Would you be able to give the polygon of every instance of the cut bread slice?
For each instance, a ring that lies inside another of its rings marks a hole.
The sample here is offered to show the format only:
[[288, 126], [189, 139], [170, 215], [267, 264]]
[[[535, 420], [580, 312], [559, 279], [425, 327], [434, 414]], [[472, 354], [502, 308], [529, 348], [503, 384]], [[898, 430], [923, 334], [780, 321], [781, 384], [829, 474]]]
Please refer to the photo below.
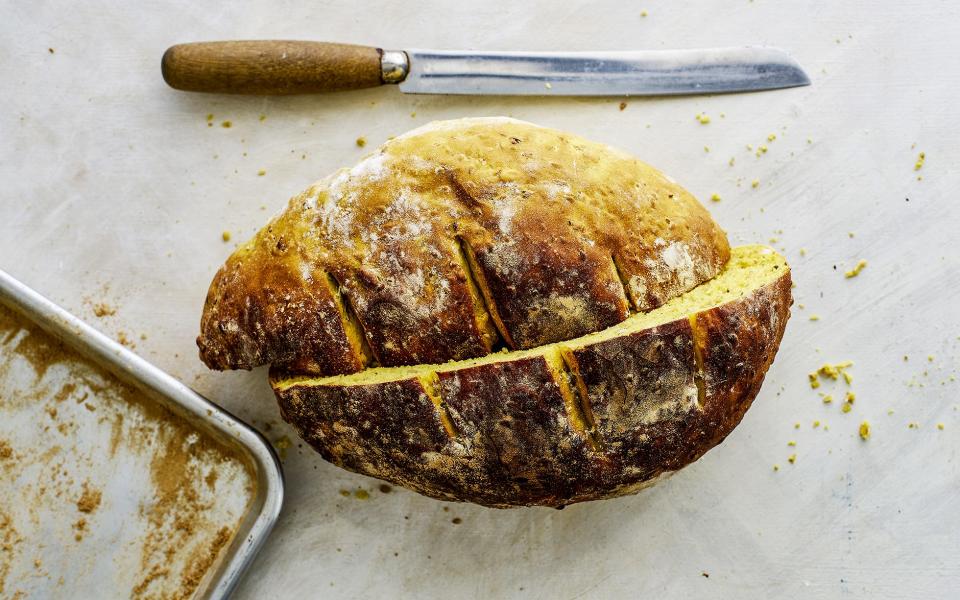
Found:
[[734, 247], [730, 261], [717, 277], [649, 312], [636, 314], [612, 327], [575, 339], [526, 350], [501, 352], [478, 358], [441, 364], [369, 369], [348, 375], [325, 377], [285, 377], [277, 370], [270, 378], [284, 416], [323, 457], [345, 468], [396, 483], [437, 498], [468, 501], [495, 507], [534, 505], [554, 506], [633, 493], [660, 476], [686, 466], [725, 438], [739, 422], [756, 395], [782, 337], [792, 301], [790, 271], [784, 258], [765, 246]]

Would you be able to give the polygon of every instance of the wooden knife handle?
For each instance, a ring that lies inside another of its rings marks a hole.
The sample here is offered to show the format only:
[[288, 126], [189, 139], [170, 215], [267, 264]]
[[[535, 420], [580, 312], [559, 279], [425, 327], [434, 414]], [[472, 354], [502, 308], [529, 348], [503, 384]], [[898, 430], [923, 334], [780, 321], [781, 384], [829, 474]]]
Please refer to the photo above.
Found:
[[172, 46], [164, 53], [161, 66], [164, 79], [172, 88], [188, 91], [239, 94], [278, 95], [323, 92], [373, 87], [381, 85], [381, 49], [357, 45], [304, 41], [231, 41], [191, 43]]

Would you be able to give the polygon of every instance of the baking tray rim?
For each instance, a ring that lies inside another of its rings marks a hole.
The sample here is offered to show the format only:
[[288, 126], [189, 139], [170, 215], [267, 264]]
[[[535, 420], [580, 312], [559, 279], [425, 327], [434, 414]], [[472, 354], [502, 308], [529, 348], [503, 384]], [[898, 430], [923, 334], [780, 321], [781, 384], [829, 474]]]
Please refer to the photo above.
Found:
[[284, 481], [281, 465], [271, 445], [260, 433], [221, 407], [196, 392], [180, 381], [102, 333], [4, 271], [0, 268], [0, 303], [19, 314], [126, 383], [146, 392], [148, 396], [161, 396], [174, 407], [175, 411], [193, 424], [192, 419], [201, 421], [199, 427], [215, 431], [222, 442], [235, 444], [250, 461], [257, 484], [256, 494], [223, 558], [201, 597], [216, 600], [229, 597], [261, 548], [279, 518], [284, 496]]

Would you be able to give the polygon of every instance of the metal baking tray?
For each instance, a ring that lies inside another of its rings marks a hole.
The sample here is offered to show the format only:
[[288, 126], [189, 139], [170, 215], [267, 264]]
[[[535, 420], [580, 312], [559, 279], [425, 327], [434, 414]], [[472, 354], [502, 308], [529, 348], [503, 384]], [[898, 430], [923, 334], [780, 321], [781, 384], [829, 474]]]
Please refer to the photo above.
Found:
[[[34, 325], [62, 343], [91, 367], [110, 374], [147, 402], [163, 407], [164, 415], [175, 415], [178, 437], [205, 436], [218, 448], [229, 448], [229, 456], [243, 463], [243, 489], [247, 497], [232, 511], [234, 528], [228, 542], [222, 542], [210, 554], [206, 569], [197, 578], [198, 583], [190, 592], [191, 597], [211, 599], [225, 598], [230, 594], [262, 545], [278, 518], [283, 498], [283, 481], [281, 468], [273, 449], [260, 434], [215, 404], [202, 397], [185, 385], [112, 340], [4, 272], [0, 269], [0, 303], [26, 322]], [[16, 509], [34, 511], [28, 514], [39, 540], [19, 539], [7, 515], [5, 526], [10, 526], [4, 533], [8, 541], [21, 542], [21, 566], [32, 561], [38, 571], [51, 570], [40, 558], [47, 551], [48, 561], [56, 561], [48, 587], [60, 586], [55, 595], [84, 595], [82, 586], [73, 587], [61, 574], [58, 582], [53, 582], [58, 567], [69, 570], [84, 558], [94, 565], [101, 550], [117, 552], [115, 540], [113, 548], [97, 548], [96, 532], [80, 531], [75, 535], [78, 542], [86, 534], [93, 542], [93, 547], [71, 549], [72, 541], [58, 542], [49, 533], [49, 525], [42, 522], [46, 515], [37, 516], [37, 508], [24, 508], [18, 505]], [[115, 556], [111, 564], [90, 566], [91, 573], [83, 576], [99, 585], [99, 597], [111, 596], [109, 576], [117, 580], [116, 572], [124, 567]], [[46, 477], [37, 477], [36, 473], [20, 473], [20, 481], [8, 476], [6, 483], [9, 494], [22, 494], [23, 488], [38, 489], [48, 495]], [[124, 514], [110, 514], [108, 498], [102, 511], [108, 513], [103, 519], [105, 529], [129, 530], [136, 527], [137, 512], [128, 506]], [[104, 492], [104, 497], [116, 492], [120, 499], [114, 504], [123, 506], [124, 488], [132, 486], [137, 474], [120, 472], [120, 482], [112, 481]], [[7, 444], [6, 454], [7, 462], [22, 470], [20, 458], [35, 459], [29, 449], [18, 457]], [[14, 419], [0, 425], [0, 436], [16, 436], [19, 430]], [[232, 500], [218, 498], [214, 493], [216, 483], [208, 482], [213, 499], [207, 503], [207, 509]], [[72, 480], [84, 474], [72, 473], [67, 481], [74, 487], [62, 496], [76, 498], [75, 487], [80, 484]], [[92, 508], [82, 504], [82, 498], [73, 506], [58, 510], [64, 513]], [[60, 403], [61, 411], [75, 410], [74, 403], [68, 401]], [[15, 593], [14, 582], [7, 580], [7, 589], [2, 593]], [[65, 433], [80, 435], [83, 429], [74, 426]], [[13, 362], [9, 357], [0, 362], [8, 371]], [[92, 469], [103, 469], [98, 460], [89, 461]], [[16, 394], [7, 393], [7, 402], [16, 401]], [[102, 415], [104, 411], [95, 414], [96, 406], [84, 406], [93, 414]], [[119, 467], [113, 466], [111, 473], [115, 481]], [[140, 500], [139, 516], [143, 518], [145, 508]], [[30, 426], [38, 419], [35, 415], [28, 415]], [[196, 565], [197, 561], [185, 558], [185, 564]], [[86, 519], [79, 519], [80, 528], [86, 527]], [[82, 513], [73, 512], [71, 518], [84, 517]], [[39, 437], [57, 436], [56, 430]], [[25, 410], [38, 410], [24, 402]], [[99, 506], [101, 492], [97, 491], [96, 502]], [[144, 452], [156, 452], [152, 445]], [[148, 578], [143, 580], [148, 586], [153, 584]], [[7, 564], [4, 576], [9, 574], [10, 568]], [[157, 460], [148, 456], [139, 460]], [[56, 405], [46, 410], [56, 412]], [[48, 588], [41, 596], [52, 592]], [[72, 460], [69, 449], [65, 454]], [[82, 405], [83, 397], [75, 404]], [[150, 405], [148, 410], [159, 410]], [[102, 424], [105, 417], [98, 416]]]

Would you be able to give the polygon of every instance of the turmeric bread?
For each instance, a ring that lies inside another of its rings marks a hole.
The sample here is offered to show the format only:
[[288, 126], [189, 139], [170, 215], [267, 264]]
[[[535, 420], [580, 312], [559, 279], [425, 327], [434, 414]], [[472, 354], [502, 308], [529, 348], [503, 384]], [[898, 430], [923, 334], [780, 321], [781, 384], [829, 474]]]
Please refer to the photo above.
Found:
[[624, 321], [632, 310], [647, 311], [715, 276], [730, 256], [725, 234], [691, 195], [658, 171], [613, 148], [509, 118], [459, 120], [432, 124], [392, 140], [354, 167], [337, 172], [291, 200], [289, 206], [252, 240], [238, 249], [217, 274], [209, 291], [198, 341], [203, 361], [212, 368], [251, 368], [265, 363], [320, 375], [352, 373], [371, 365], [392, 366], [442, 362], [482, 356], [500, 347], [523, 349], [577, 337]]
[[789, 266], [774, 250], [759, 246], [730, 247], [723, 231], [692, 196], [656, 170], [612, 148], [520, 121], [498, 118], [438, 122], [391, 140], [363, 161], [312, 186], [230, 257], [214, 278], [205, 305], [198, 342], [202, 360], [216, 370], [271, 364], [270, 379], [285, 419], [327, 460], [350, 470], [387, 480], [433, 497], [501, 507], [529, 505], [556, 506], [632, 493], [697, 459], [732, 432], [755, 397], [780, 342], [792, 302]]

